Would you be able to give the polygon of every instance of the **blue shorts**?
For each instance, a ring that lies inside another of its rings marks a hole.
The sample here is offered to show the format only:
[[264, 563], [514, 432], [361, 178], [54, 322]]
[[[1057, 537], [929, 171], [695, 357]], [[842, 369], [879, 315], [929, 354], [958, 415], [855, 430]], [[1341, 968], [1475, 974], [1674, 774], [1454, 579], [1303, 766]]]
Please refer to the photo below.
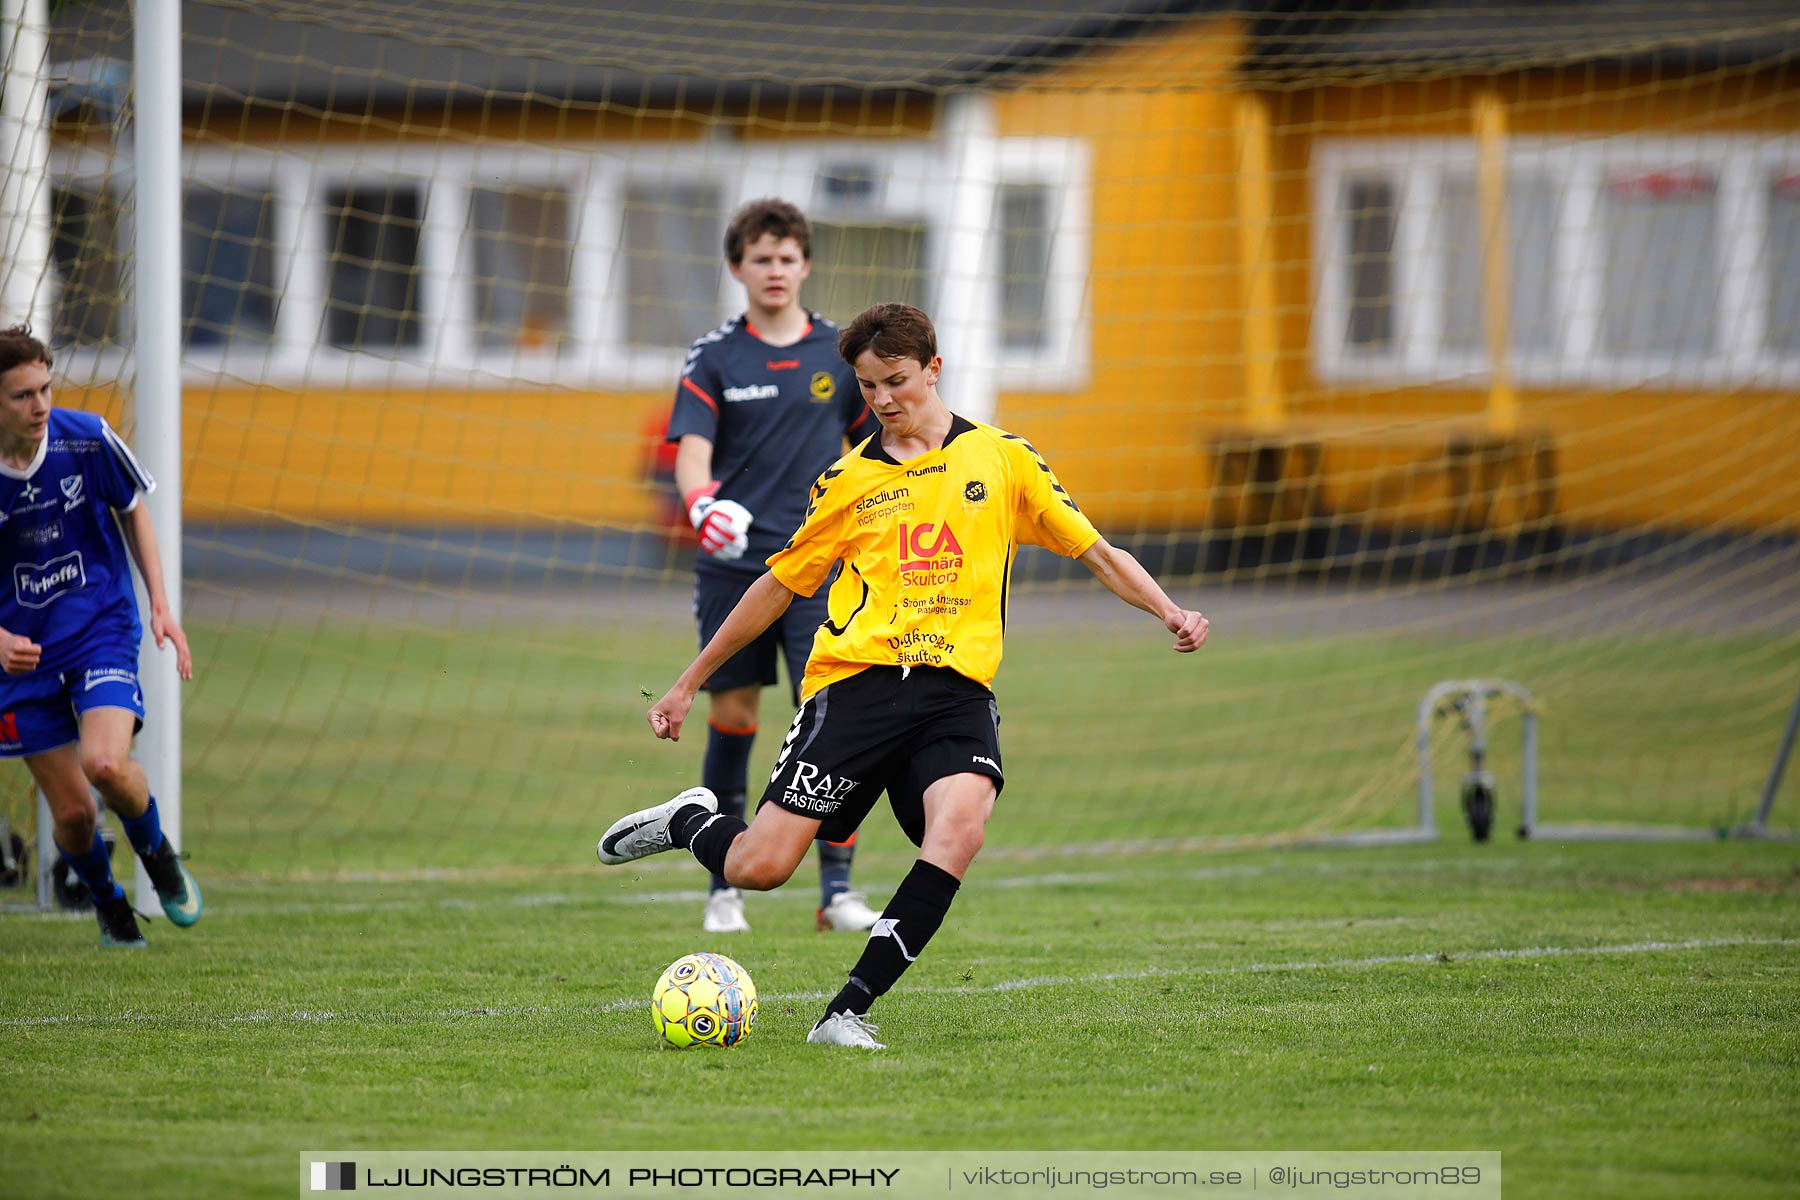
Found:
[[[791, 702], [798, 704], [799, 687], [818, 627], [826, 621], [828, 614], [828, 582], [810, 598], [796, 595], [783, 615], [755, 640], [719, 667], [702, 686], [707, 691], [720, 691], [749, 686], [774, 686], [777, 682], [777, 659], [785, 657], [790, 687]], [[744, 573], [705, 572], [696, 574], [694, 606], [701, 648], [708, 643], [759, 575]]]
[[142, 728], [145, 711], [138, 679], [136, 654], [123, 657], [116, 654], [92, 660], [89, 665], [56, 673], [35, 672], [24, 677], [0, 676], [0, 759], [33, 756], [79, 740], [79, 716], [91, 709], [109, 707], [130, 710], [136, 717], [134, 732]]

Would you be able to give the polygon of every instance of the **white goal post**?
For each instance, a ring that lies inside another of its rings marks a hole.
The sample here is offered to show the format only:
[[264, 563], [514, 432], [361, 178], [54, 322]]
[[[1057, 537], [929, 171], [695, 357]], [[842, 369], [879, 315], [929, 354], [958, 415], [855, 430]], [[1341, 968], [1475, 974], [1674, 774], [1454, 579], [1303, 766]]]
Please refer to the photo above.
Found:
[[[158, 487], [146, 501], [156, 528], [167, 596], [177, 623], [182, 615], [182, 476], [180, 345], [181, 113], [181, 33], [179, 0], [137, 0], [135, 25], [130, 173], [133, 247], [126, 279], [133, 317], [135, 450]], [[50, 74], [46, 0], [4, 0], [4, 142], [10, 151], [3, 212], [6, 269], [0, 288], [7, 323], [23, 319], [45, 328], [55, 276], [50, 268], [48, 150]], [[157, 652], [147, 619], [140, 659], [140, 683], [150, 718], [135, 748], [152, 783], [165, 835], [182, 846], [181, 696], [173, 651]], [[47, 802], [36, 796], [36, 907], [47, 910], [53, 903], [52, 875], [57, 859]], [[158, 903], [150, 880], [139, 863], [134, 886], [136, 907], [155, 912]]]

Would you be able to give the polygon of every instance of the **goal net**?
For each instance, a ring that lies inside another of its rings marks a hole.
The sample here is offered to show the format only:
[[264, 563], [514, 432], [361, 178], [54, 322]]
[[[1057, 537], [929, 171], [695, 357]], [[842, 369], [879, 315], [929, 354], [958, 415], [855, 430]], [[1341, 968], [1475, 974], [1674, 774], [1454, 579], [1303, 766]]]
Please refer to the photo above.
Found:
[[[677, 508], [662, 431], [688, 343], [742, 308], [719, 251], [725, 220], [746, 200], [781, 195], [807, 210], [816, 231], [805, 305], [841, 323], [877, 299], [915, 302], [938, 320], [950, 407], [1029, 437], [1099, 528], [1213, 620], [1213, 643], [1194, 659], [1073, 565], [1028, 550], [1017, 566], [999, 694], [1009, 783], [988, 843], [996, 850], [1318, 836], [1416, 827], [1415, 707], [1443, 679], [1513, 679], [1535, 698], [1541, 816], [1559, 822], [1726, 828], [1752, 819], [1800, 674], [1800, 24], [1786, 3], [1215, 4], [1014, 2], [818, 4], [215, 0], [184, 5], [182, 279], [186, 616], [197, 668], [185, 695], [185, 845], [213, 871], [277, 875], [582, 864], [611, 816], [699, 781], [704, 704], [679, 745], [653, 741], [642, 715], [693, 654], [692, 533]], [[5, 139], [18, 150], [5, 186], [5, 321], [29, 319], [54, 343], [60, 400], [133, 428], [131, 5], [61, 3], [47, 19], [22, 0], [7, 6]], [[1496, 700], [1486, 725], [1504, 829], [1519, 805], [1519, 709]], [[766, 693], [750, 790], [771, 766], [790, 708], [785, 686]], [[1467, 760], [1452, 719], [1433, 725], [1438, 796], [1453, 797]], [[905, 839], [878, 815], [864, 852], [901, 854]], [[24, 771], [9, 786], [6, 815], [30, 825]], [[1453, 802], [1433, 822], [1459, 837]]]

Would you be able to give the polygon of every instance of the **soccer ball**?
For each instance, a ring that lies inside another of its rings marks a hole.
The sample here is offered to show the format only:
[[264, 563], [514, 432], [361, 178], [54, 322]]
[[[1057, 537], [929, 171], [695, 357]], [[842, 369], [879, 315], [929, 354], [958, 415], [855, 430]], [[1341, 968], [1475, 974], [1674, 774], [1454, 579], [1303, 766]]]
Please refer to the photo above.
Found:
[[757, 1012], [757, 991], [748, 973], [735, 961], [723, 955], [702, 952], [686, 955], [669, 966], [660, 977], [651, 996], [651, 1013], [658, 1033], [670, 1045], [681, 1049], [702, 1045], [734, 1047], [748, 1035]]

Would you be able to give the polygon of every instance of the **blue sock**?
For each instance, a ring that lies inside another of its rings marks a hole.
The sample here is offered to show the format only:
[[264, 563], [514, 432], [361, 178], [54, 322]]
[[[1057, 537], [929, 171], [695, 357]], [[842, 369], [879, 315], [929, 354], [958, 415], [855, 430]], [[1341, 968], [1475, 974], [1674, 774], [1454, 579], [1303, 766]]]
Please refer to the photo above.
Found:
[[854, 833], [851, 838], [841, 843], [832, 843], [820, 837], [817, 842], [820, 867], [821, 907], [828, 906], [834, 897], [849, 890], [854, 841]]
[[144, 812], [136, 818], [121, 818], [126, 835], [137, 854], [142, 858], [150, 858], [161, 848], [164, 839], [155, 798], [151, 796]]
[[[709, 723], [707, 747], [703, 761], [702, 783], [719, 797], [720, 813], [741, 819], [745, 808], [747, 787], [748, 766], [757, 729], [725, 731]], [[716, 874], [712, 877], [711, 890], [718, 891], [728, 886], [722, 876]]]
[[123, 898], [124, 893], [114, 880], [105, 843], [96, 828], [89, 849], [79, 853], [72, 853], [58, 843], [59, 858], [73, 868], [98, 904]]

